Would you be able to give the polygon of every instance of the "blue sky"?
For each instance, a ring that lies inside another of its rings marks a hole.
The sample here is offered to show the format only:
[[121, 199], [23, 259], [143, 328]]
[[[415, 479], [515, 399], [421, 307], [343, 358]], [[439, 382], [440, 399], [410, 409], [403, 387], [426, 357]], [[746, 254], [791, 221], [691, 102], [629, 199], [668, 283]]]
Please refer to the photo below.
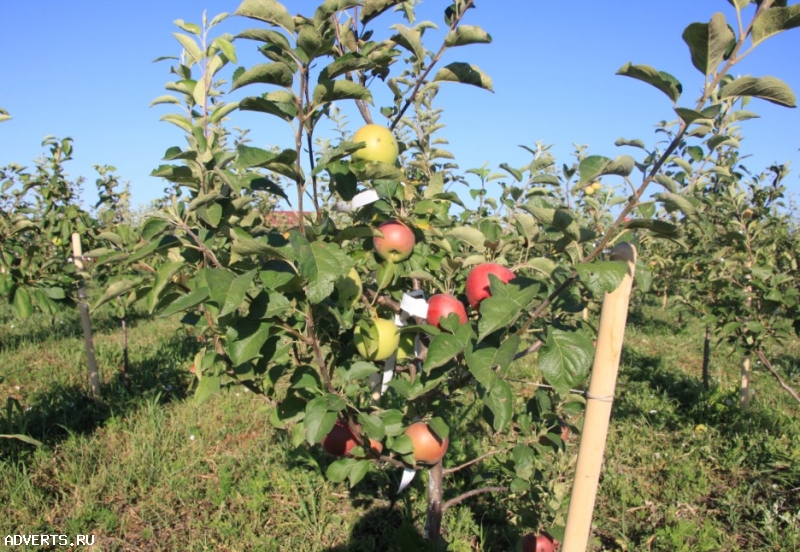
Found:
[[[547, 142], [560, 163], [571, 162], [573, 143], [586, 144], [590, 153], [612, 157], [625, 153], [637, 156], [641, 151], [614, 147], [616, 138], [640, 138], [650, 145], [656, 140], [653, 130], [657, 121], [675, 118], [668, 99], [652, 87], [614, 74], [626, 62], [650, 65], [675, 75], [685, 86], [680, 106], [692, 106], [702, 87], [702, 76], [693, 66], [680, 33], [691, 22], [707, 22], [715, 11], [721, 11], [735, 27], [735, 12], [726, 0], [566, 2], [479, 0], [464, 22], [481, 26], [493, 36], [493, 43], [455, 49], [443, 60], [473, 62], [493, 78], [494, 93], [463, 85], [444, 85], [437, 104], [444, 109], [442, 134], [462, 170], [487, 164], [492, 169], [504, 162], [521, 167], [531, 156], [517, 145]], [[40, 143], [47, 134], [75, 139], [74, 160], [67, 165], [71, 177], [86, 176], [84, 199], [88, 206], [96, 200], [94, 164], [114, 164], [121, 179], [130, 181], [134, 205], [160, 197], [166, 183], [149, 175], [169, 146], [185, 144], [181, 130], [159, 119], [170, 106], [148, 107], [151, 100], [165, 92], [164, 85], [170, 78], [168, 62], [152, 63], [159, 55], [177, 55], [181, 50], [173, 35], [175, 18], [198, 23], [205, 8], [210, 16], [236, 10], [240, 0], [141, 0], [134, 2], [32, 0], [27, 2], [6, 2], [3, 8], [3, 31], [0, 35], [3, 75], [0, 81], [0, 103], [14, 118], [0, 125], [0, 166], [14, 161], [28, 165], [43, 152]], [[742, 150], [753, 157], [748, 166], [754, 171], [775, 162], [791, 162], [793, 171], [786, 182], [792, 194], [800, 193], [800, 111], [756, 100], [749, 107], [763, 117], [744, 122]], [[735, 73], [781, 77], [800, 95], [800, 28], [769, 39], [735, 69]], [[263, 114], [235, 114], [230, 125], [251, 129], [252, 146], [287, 145], [288, 131]], [[430, 19], [443, 29], [442, 13], [448, 2], [427, 0], [419, 6], [419, 19]], [[240, 65], [259, 62], [253, 42], [237, 42]], [[290, 12], [310, 15], [317, 3], [305, 0], [283, 0]], [[217, 28], [231, 34], [254, 25], [244, 18], [230, 18]], [[266, 90], [250, 86], [232, 96], [236, 98]], [[381, 37], [389, 31], [380, 20], [372, 26]], [[428, 48], [438, 47], [441, 34], [432, 33]], [[354, 131], [362, 123], [352, 115], [350, 128]]]

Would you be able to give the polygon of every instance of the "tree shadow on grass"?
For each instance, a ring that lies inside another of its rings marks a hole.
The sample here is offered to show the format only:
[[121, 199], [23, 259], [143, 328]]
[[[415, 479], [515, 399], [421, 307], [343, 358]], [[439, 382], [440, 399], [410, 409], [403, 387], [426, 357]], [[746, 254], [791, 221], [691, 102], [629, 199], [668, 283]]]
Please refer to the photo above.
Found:
[[631, 346], [623, 346], [619, 381], [612, 415], [614, 419], [644, 418], [650, 420], [657, 416], [659, 423], [671, 430], [694, 426], [698, 424], [713, 425], [724, 435], [738, 433], [742, 431], [768, 431], [780, 423], [777, 417], [762, 409], [754, 408], [744, 411], [740, 410], [737, 390], [724, 390], [712, 385], [707, 391], [699, 379], [691, 377], [675, 367], [667, 366], [661, 357], [645, 353]]
[[[45, 391], [36, 393], [29, 397], [23, 405], [9, 397], [3, 411], [0, 411], [0, 433], [25, 435], [39, 441], [48, 447], [53, 447], [73, 434], [88, 435], [107, 422], [113, 416], [123, 416], [139, 408], [143, 400], [156, 398], [162, 404], [187, 398], [189, 389], [189, 380], [185, 371], [178, 368], [196, 351], [198, 345], [195, 338], [177, 333], [163, 342], [141, 361], [133, 364], [128, 374], [128, 382], [124, 381], [121, 373], [117, 373], [110, 381], [104, 382], [101, 389], [102, 397], [97, 403], [91, 398], [87, 385], [56, 383]], [[0, 439], [0, 457], [24, 461], [31, 456], [32, 447], [14, 439]]]
[[[25, 320], [13, 319], [13, 331], [0, 334], [0, 353], [15, 350], [33, 343], [42, 343], [58, 339], [74, 339], [83, 337], [83, 333], [79, 311], [75, 308], [63, 311], [52, 317], [46, 316], [40, 313], [33, 315]], [[111, 333], [120, 331], [121, 321], [108, 310], [102, 310], [98, 313], [92, 313], [91, 322], [93, 334]], [[152, 316], [142, 312], [129, 312], [126, 317], [126, 325], [129, 330], [135, 327], [141, 321], [151, 320]]]

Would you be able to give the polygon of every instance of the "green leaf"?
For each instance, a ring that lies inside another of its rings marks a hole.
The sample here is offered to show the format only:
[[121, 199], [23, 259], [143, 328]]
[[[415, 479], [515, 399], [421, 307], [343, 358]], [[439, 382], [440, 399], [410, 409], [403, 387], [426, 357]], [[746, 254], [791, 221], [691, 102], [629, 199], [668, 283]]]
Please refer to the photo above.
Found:
[[347, 274], [353, 265], [352, 261], [342, 249], [337, 244], [321, 242], [310, 243], [296, 231], [290, 235], [291, 244], [299, 261], [298, 267], [301, 275], [308, 281], [307, 295], [312, 304], [317, 304], [321, 302], [333, 293], [335, 282]]
[[538, 355], [539, 368], [547, 380], [556, 390], [561, 395], [566, 395], [570, 389], [581, 385], [589, 374], [594, 354], [594, 349], [591, 338], [583, 330], [577, 329], [565, 330], [549, 326], [545, 343]]
[[422, 44], [421, 35], [421, 31], [416, 29], [412, 29], [401, 24], [391, 26], [398, 31], [398, 34], [392, 36], [391, 40], [409, 51], [416, 59], [418, 63], [424, 63], [426, 58], [426, 51]]
[[390, 8], [401, 3], [403, 0], [364, 0], [363, 6], [361, 10], [360, 17], [362, 24], [365, 24]]
[[344, 377], [344, 381], [347, 382], [364, 378], [381, 371], [378, 367], [371, 363], [363, 361], [357, 361], [351, 365], [351, 367], [346, 370]]
[[709, 121], [715, 118], [719, 113], [721, 109], [721, 105], [717, 105], [713, 105], [706, 108], [701, 111], [697, 111], [692, 109], [676, 107], [675, 111], [678, 115], [687, 125], [697, 121]]
[[176, 237], [172, 235], [167, 235], [156, 241], [151, 241], [147, 242], [139, 249], [132, 254], [127, 260], [129, 264], [142, 259], [157, 252], [177, 246], [180, 244], [180, 240]]
[[462, 352], [469, 341], [472, 334], [472, 330], [470, 324], [464, 324], [459, 328], [455, 334], [444, 332], [437, 335], [431, 340], [426, 359], [423, 366], [423, 370], [428, 371], [445, 364]]
[[448, 47], [452, 47], [480, 43], [491, 43], [493, 38], [484, 30], [478, 26], [466, 25], [462, 25], [447, 33], [444, 44]]
[[204, 57], [199, 45], [190, 36], [180, 33], [172, 33], [181, 44], [188, 54], [193, 58], [196, 63], [200, 64]]
[[331, 431], [338, 418], [338, 413], [334, 411], [329, 411], [329, 399], [326, 395], [312, 399], [306, 406], [304, 422], [306, 434], [306, 440], [309, 445], [321, 442], [324, 437]]
[[372, 96], [367, 88], [357, 83], [347, 80], [338, 80], [320, 81], [314, 89], [313, 94], [313, 101], [315, 105], [341, 100], [358, 100], [372, 103]]
[[783, 81], [775, 77], [754, 77], [746, 76], [737, 78], [720, 89], [719, 94], [720, 99], [731, 97], [737, 97], [750, 96], [759, 98], [780, 105], [788, 107], [796, 107], [796, 98], [794, 93], [788, 85]]
[[614, 175], [629, 176], [635, 167], [635, 160], [629, 156], [619, 156], [614, 160], [598, 155], [593, 155], [582, 159], [579, 165], [579, 176], [580, 174], [579, 186], [587, 183], [603, 175]]
[[697, 210], [694, 204], [684, 195], [672, 193], [660, 193], [654, 195], [654, 198], [664, 204], [668, 211], [672, 212], [673, 211], [678, 210], [687, 216], [692, 216], [696, 214]]
[[163, 292], [172, 279], [186, 264], [182, 261], [175, 261], [173, 262], [166, 262], [159, 267], [156, 273], [152, 288], [147, 297], [147, 302], [148, 312], [152, 314]]
[[242, 231], [234, 234], [231, 252], [240, 257], [246, 257], [252, 255], [263, 258], [272, 259], [287, 259], [287, 253], [269, 244], [265, 238], [253, 238], [247, 233]]
[[208, 288], [202, 287], [181, 296], [170, 303], [166, 307], [160, 314], [160, 316], [165, 317], [171, 316], [176, 313], [193, 308], [205, 301], [209, 296]]
[[475, 348], [476, 342], [472, 343], [464, 349], [465, 357], [469, 371], [481, 385], [488, 389], [492, 387], [497, 379], [497, 375], [493, 368], [497, 367], [504, 372], [510, 365], [519, 347], [520, 339], [517, 335], [511, 335], [497, 348], [485, 345], [479, 348]]
[[589, 289], [596, 298], [601, 298], [605, 292], [609, 293], [615, 290], [621, 283], [624, 277], [627, 273], [627, 263], [619, 261], [597, 261], [590, 263], [578, 263], [575, 268], [579, 275], [583, 284]]
[[247, 292], [251, 285], [258, 271], [257, 269], [253, 269], [245, 273], [239, 275], [232, 281], [228, 290], [225, 296], [225, 301], [221, 308], [219, 315], [221, 317], [233, 312], [243, 305]]
[[347, 479], [352, 469], [359, 461], [352, 458], [345, 458], [334, 461], [330, 464], [326, 470], [326, 476], [329, 481], [336, 483], [340, 483]]
[[693, 23], [686, 27], [682, 36], [690, 51], [693, 65], [704, 75], [709, 75], [714, 72], [724, 58], [730, 47], [736, 40], [736, 36], [721, 12], [716, 12], [709, 23]]
[[485, 243], [486, 239], [485, 235], [475, 227], [465, 226], [463, 227], [457, 227], [446, 232], [446, 235], [454, 237], [471, 247], [476, 251], [480, 253], [484, 252], [486, 249]]
[[293, 82], [293, 73], [290, 67], [284, 63], [280, 62], [271, 62], [273, 63], [258, 64], [247, 70], [235, 73], [232, 84], [231, 90], [235, 90], [244, 86], [256, 83], [269, 84], [288, 88], [292, 86]]
[[456, 82], [473, 85], [493, 92], [492, 80], [476, 66], [463, 62], [453, 62], [438, 71], [434, 77], [433, 82]]
[[478, 324], [478, 341], [482, 341], [487, 336], [495, 331], [508, 326], [538, 295], [541, 287], [537, 282], [524, 278], [516, 278], [507, 284], [503, 284], [495, 275], [489, 275], [492, 296], [482, 301], [480, 305], [480, 311], [481, 317]]
[[239, 367], [250, 361], [262, 357], [261, 350], [266, 343], [269, 337], [270, 330], [272, 326], [269, 322], [263, 321], [254, 321], [247, 319], [240, 319], [235, 324], [228, 328], [226, 334], [228, 354], [234, 367]]
[[239, 109], [245, 111], [250, 111], [261, 112], [276, 116], [290, 123], [297, 114], [297, 107], [295, 103], [278, 101], [263, 97], [248, 97], [243, 99], [239, 103]]
[[210, 119], [212, 123], [218, 123], [226, 116], [238, 108], [239, 108], [239, 101], [219, 105], [214, 108]]
[[243, 145], [237, 146], [237, 159], [235, 163], [235, 168], [267, 167], [274, 164], [289, 164], [294, 163], [296, 156], [296, 152], [292, 150], [284, 150], [279, 153], [275, 153], [261, 148]]
[[15, 292], [12, 306], [14, 315], [17, 318], [24, 319], [31, 315], [33, 310], [30, 293], [26, 288], [18, 287]]
[[780, 32], [800, 26], [800, 4], [794, 4], [790, 6], [780, 7], [774, 6], [759, 15], [753, 23], [751, 34], [752, 43], [755, 45]]
[[676, 78], [668, 73], [659, 70], [647, 65], [634, 65], [628, 62], [616, 72], [617, 75], [626, 76], [647, 83], [661, 91], [669, 97], [676, 104], [682, 92], [682, 85]]
[[115, 282], [108, 287], [102, 297], [96, 301], [90, 310], [94, 311], [104, 304], [118, 297], [127, 293], [141, 284], [143, 278], [130, 278], [121, 280]]
[[215, 375], [204, 375], [199, 382], [195, 392], [194, 399], [196, 405], [202, 404], [216, 394], [220, 392], [221, 388], [221, 384], [220, 377]]
[[26, 435], [20, 434], [0, 434], [0, 438], [13, 439], [19, 440], [24, 442], [38, 447], [43, 445], [43, 443], [33, 438]]
[[266, 22], [274, 26], [279, 26], [293, 34], [295, 30], [295, 26], [294, 19], [285, 7], [280, 3], [275, 0], [244, 0], [237, 9], [235, 14]]
[[162, 104], [175, 104], [180, 105], [181, 103], [179, 99], [174, 96], [170, 95], [162, 95], [151, 101], [150, 106], [151, 107], [155, 105]]
[[364, 459], [365, 460], [356, 460], [350, 469], [348, 474], [349, 484], [351, 488], [358, 484], [366, 475], [372, 465], [372, 461]]
[[248, 29], [238, 34], [236, 38], [241, 38], [259, 41], [276, 46], [280, 49], [286, 52], [291, 52], [292, 48], [290, 42], [281, 32], [268, 29], [259, 29]]
[[495, 431], [502, 431], [512, 419], [514, 398], [512, 391], [508, 383], [502, 380], [498, 379], [490, 389], [485, 389], [481, 396], [482, 401], [489, 409], [493, 415], [492, 425]]
[[368, 58], [356, 53], [347, 53], [323, 68], [319, 75], [319, 81], [327, 81], [350, 72], [368, 69], [372, 67], [372, 63]]

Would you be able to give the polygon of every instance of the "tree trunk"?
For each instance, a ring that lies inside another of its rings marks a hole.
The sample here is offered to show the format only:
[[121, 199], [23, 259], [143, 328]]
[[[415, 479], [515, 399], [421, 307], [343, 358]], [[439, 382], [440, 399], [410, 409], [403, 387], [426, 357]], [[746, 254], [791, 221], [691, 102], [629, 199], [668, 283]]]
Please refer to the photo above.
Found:
[[425, 536], [427, 540], [438, 545], [441, 534], [441, 528], [443, 512], [442, 502], [443, 498], [443, 473], [442, 462], [441, 460], [428, 470], [428, 488], [427, 507], [425, 529]]
[[[78, 288], [79, 309], [80, 313], [87, 359], [87, 363], [89, 372], [89, 380], [92, 392], [93, 399], [98, 402], [101, 397], [101, 391], [99, 374], [94, 349], [93, 338], [85, 285], [81, 283]], [[79, 272], [84, 269], [81, 243], [79, 233], [73, 233], [72, 238], [73, 260]]]

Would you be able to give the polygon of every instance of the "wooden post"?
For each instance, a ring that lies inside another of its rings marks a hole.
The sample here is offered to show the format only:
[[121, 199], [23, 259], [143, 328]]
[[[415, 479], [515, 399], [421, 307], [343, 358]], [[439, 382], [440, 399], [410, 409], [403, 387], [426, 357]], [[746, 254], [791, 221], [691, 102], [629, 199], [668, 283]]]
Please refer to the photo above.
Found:
[[[78, 288], [79, 308], [84, 336], [84, 340], [89, 371], [89, 380], [92, 392], [93, 399], [98, 402], [101, 397], [100, 379], [94, 349], [93, 338], [85, 285], [81, 283]], [[80, 236], [78, 233], [72, 233], [72, 242], [73, 260], [79, 272], [84, 270], [84, 266]]]
[[605, 294], [601, 311], [596, 350], [587, 399], [586, 417], [581, 436], [576, 472], [568, 515], [562, 552], [585, 552], [587, 548], [607, 436], [621, 353], [636, 260], [636, 249], [630, 243], [620, 243], [612, 250], [611, 259], [628, 262], [628, 272], [619, 287], [611, 293]]
[[702, 379], [704, 390], [707, 391], [710, 389], [709, 364], [710, 364], [710, 346], [712, 329], [710, 324], [705, 327], [704, 348], [702, 370]]
[[741, 369], [740, 403], [741, 410], [745, 410], [748, 408], [751, 391], [750, 389], [751, 369], [751, 357], [748, 351], [744, 356], [742, 360]]

